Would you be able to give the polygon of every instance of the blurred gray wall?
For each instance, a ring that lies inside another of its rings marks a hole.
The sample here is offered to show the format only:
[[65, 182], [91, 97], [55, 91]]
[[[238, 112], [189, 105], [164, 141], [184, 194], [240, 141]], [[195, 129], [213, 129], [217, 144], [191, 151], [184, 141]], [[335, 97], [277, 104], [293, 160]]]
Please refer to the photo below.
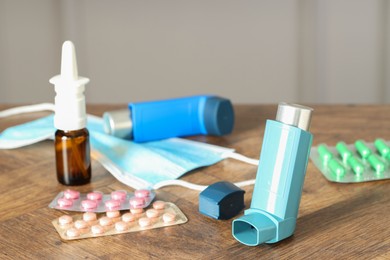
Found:
[[230, 98], [235, 103], [273, 103], [281, 101], [308, 103], [390, 103], [390, 6], [388, 0], [290, 0], [286, 1], [236, 0], [110, 0], [0, 0], [0, 103], [27, 103], [52, 102], [54, 98], [54, 88], [47, 80], [60, 72], [60, 53], [63, 40], [71, 40], [75, 43], [80, 75], [91, 78], [86, 94], [88, 103], [120, 103], [210, 93]]

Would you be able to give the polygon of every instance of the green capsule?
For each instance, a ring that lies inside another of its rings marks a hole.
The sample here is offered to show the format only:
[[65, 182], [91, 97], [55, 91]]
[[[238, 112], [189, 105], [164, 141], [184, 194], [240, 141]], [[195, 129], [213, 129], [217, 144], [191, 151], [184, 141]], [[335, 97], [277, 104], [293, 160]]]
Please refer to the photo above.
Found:
[[375, 146], [378, 151], [381, 155], [383, 157], [387, 157], [390, 153], [390, 147], [385, 143], [383, 139], [376, 139], [374, 143]]
[[370, 148], [366, 146], [364, 142], [361, 140], [359, 140], [355, 142], [355, 146], [358, 152], [361, 156], [363, 159], [367, 159], [371, 153], [372, 153]]
[[367, 159], [373, 169], [378, 173], [380, 173], [384, 171], [385, 170], [385, 166], [384, 162], [382, 162], [378, 156], [374, 154], [371, 155], [367, 158], [369, 159]]
[[348, 157], [349, 157], [353, 154], [352, 153], [348, 148], [344, 142], [338, 142], [336, 146], [336, 148], [342, 158], [344, 162], [347, 161]]
[[340, 177], [344, 176], [346, 171], [343, 165], [341, 164], [336, 160], [334, 159], [332, 159], [329, 161], [329, 165], [328, 165], [330, 169], [337, 177]]
[[358, 175], [362, 174], [364, 171], [364, 166], [358, 159], [353, 156], [349, 156], [347, 162], [348, 164], [352, 169], [355, 174]]
[[333, 155], [329, 150], [326, 145], [322, 144], [318, 146], [318, 152], [321, 159], [324, 164], [327, 164], [332, 157], [333, 159]]

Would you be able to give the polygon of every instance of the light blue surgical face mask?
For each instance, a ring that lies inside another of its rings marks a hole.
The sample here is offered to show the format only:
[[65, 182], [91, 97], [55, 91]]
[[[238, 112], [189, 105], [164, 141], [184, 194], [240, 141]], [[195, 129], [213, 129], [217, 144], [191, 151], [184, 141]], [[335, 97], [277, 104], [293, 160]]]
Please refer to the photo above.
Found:
[[[251, 164], [257, 165], [258, 161], [246, 157], [235, 153], [233, 149], [208, 144], [179, 138], [174, 138], [144, 143], [137, 143], [112, 136], [105, 133], [103, 129], [103, 122], [101, 118], [94, 116], [88, 115], [88, 120], [87, 127], [90, 133], [90, 138], [92, 149], [91, 156], [99, 162], [116, 178], [123, 183], [136, 189], [145, 188], [152, 188], [156, 189], [168, 185], [182, 185], [193, 189], [202, 190], [207, 186], [193, 185], [176, 179], [187, 172], [203, 166], [209, 166], [229, 157], [244, 161]], [[16, 148], [32, 144], [47, 139], [53, 139], [56, 130], [53, 123], [53, 114], [24, 124], [11, 127], [3, 131], [0, 135], [0, 149], [9, 149]], [[52, 104], [46, 104], [19, 108], [0, 112], [0, 117], [27, 112], [44, 110], [52, 110]], [[240, 186], [253, 183], [253, 181], [236, 184]]]

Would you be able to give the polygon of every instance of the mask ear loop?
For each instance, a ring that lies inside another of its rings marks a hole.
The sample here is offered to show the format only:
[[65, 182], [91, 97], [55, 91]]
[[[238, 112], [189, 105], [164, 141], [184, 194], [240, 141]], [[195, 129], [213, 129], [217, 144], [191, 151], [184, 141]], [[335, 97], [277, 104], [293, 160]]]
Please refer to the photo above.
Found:
[[[190, 189], [200, 191], [202, 191], [208, 187], [208, 185], [199, 185], [191, 183], [186, 181], [180, 180], [169, 180], [165, 181], [162, 181], [154, 185], [153, 188], [155, 190], [159, 189], [163, 187], [170, 186], [181, 186]], [[240, 182], [232, 183], [238, 187], [243, 187], [256, 184], [255, 183], [255, 179], [253, 179], [249, 180]]]
[[234, 159], [250, 164], [257, 166], [258, 166], [259, 162], [259, 160], [251, 158], [248, 157], [238, 153], [234, 152], [233, 153], [229, 153], [225, 154], [225, 158], [230, 158]]
[[1, 111], [0, 112], [0, 118], [5, 117], [11, 116], [24, 113], [36, 112], [49, 110], [50, 111], [54, 111], [54, 104], [50, 103], [40, 103], [42, 104], [30, 105], [17, 107], [8, 109]]
[[[153, 186], [153, 189], [157, 190], [163, 187], [170, 186], [180, 186], [194, 190], [201, 191], [202, 191], [208, 187], [207, 185], [199, 185], [191, 183], [186, 181], [180, 180], [169, 180], [165, 181], [162, 181], [158, 183]], [[260, 161], [252, 158], [250, 158], [238, 153], [227, 152], [223, 157], [226, 158], [230, 158], [234, 159], [250, 164], [257, 166], [259, 162]], [[250, 179], [252, 180], [248, 180], [234, 183], [237, 187], [243, 187], [251, 185], [254, 185], [256, 179]]]

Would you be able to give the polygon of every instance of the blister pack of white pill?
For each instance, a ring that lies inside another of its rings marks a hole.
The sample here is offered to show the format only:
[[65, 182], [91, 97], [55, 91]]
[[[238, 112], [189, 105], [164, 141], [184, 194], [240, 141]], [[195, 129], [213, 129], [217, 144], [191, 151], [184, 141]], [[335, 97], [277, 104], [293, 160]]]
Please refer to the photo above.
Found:
[[186, 223], [188, 220], [181, 210], [173, 203], [161, 201], [155, 201], [150, 208], [146, 209], [147, 210], [141, 208], [122, 211], [110, 211], [103, 213], [87, 212], [73, 216], [68, 215], [64, 215], [52, 221], [52, 223], [63, 240], [71, 240], [88, 238], [120, 234], [134, 232], [170, 226]]
[[135, 191], [134, 193], [121, 190], [114, 191], [109, 194], [104, 194], [99, 191], [95, 191], [87, 193], [81, 193], [75, 190], [67, 189], [56, 196], [48, 206], [51, 208], [70, 211], [89, 212], [105, 212], [109, 211], [142, 208], [148, 207], [155, 197], [155, 193], [149, 190], [144, 189]]

